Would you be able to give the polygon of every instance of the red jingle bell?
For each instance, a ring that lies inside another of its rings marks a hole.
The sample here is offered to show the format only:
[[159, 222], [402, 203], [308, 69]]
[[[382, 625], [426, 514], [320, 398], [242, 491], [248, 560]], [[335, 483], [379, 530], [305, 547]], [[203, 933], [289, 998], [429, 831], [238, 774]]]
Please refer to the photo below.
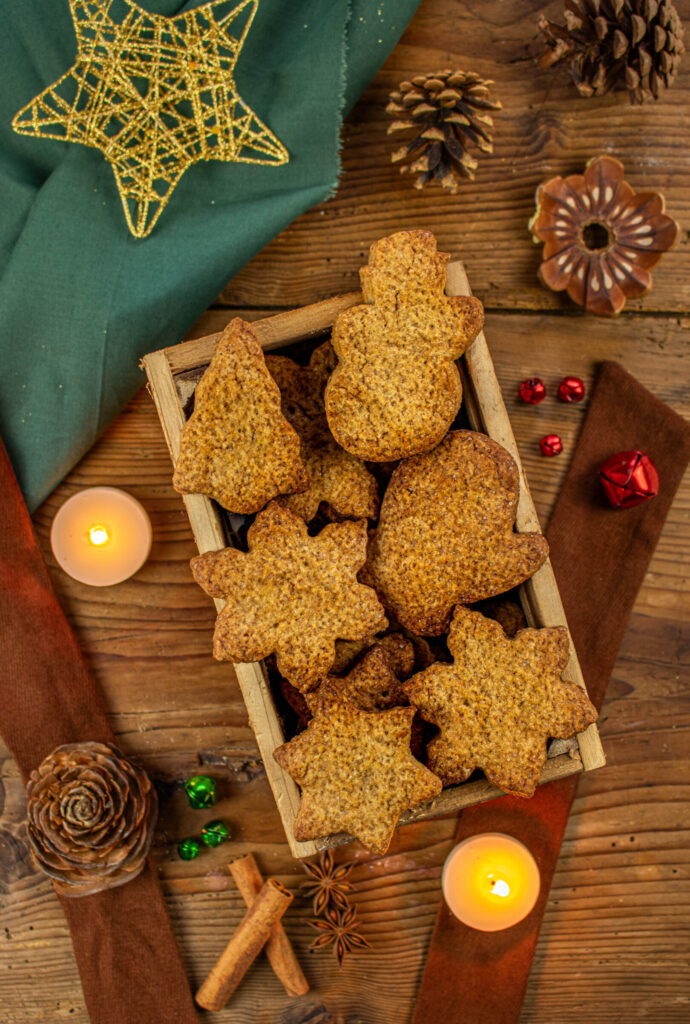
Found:
[[659, 488], [659, 477], [654, 464], [646, 453], [638, 450], [631, 450], [617, 453], [609, 457], [600, 467], [599, 476], [610, 504], [615, 508], [628, 508], [644, 503], [657, 495]]
[[542, 455], [550, 457], [560, 454], [563, 448], [563, 444], [559, 435], [553, 434], [542, 437], [539, 443]]
[[545, 386], [542, 380], [538, 378], [530, 378], [521, 382], [518, 389], [519, 397], [528, 404], [537, 404], [545, 398], [546, 392]]
[[558, 389], [558, 398], [562, 401], [570, 403], [577, 403], [583, 400], [585, 395], [585, 386], [582, 380], [573, 376], [566, 376], [561, 382]]

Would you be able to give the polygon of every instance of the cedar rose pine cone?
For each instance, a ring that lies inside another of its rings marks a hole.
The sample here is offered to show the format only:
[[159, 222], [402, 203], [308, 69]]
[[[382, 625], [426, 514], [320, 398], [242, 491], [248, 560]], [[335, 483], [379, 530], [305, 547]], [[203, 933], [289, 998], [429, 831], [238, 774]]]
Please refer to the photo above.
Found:
[[118, 886], [136, 877], [143, 869], [151, 844], [157, 813], [157, 798], [150, 779], [144, 771], [130, 762], [113, 746], [88, 742], [60, 746], [53, 751], [31, 775], [27, 788], [29, 837], [33, 854], [41, 869], [50, 876], [58, 893], [70, 897], [87, 895]]

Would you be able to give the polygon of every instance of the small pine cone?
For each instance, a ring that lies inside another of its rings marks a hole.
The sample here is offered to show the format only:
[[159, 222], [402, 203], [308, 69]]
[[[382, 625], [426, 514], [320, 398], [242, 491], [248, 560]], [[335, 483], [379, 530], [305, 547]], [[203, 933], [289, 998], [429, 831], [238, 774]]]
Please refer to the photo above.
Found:
[[398, 90], [392, 92], [386, 112], [394, 118], [388, 129], [388, 134], [401, 131], [411, 133], [412, 139], [392, 154], [392, 162], [412, 160], [400, 168], [401, 173], [419, 173], [414, 187], [420, 189], [434, 179], [450, 192], [456, 193], [462, 179], [473, 179], [477, 161], [466, 150], [475, 144], [481, 152], [491, 153], [493, 120], [488, 112], [501, 109], [500, 102], [489, 100], [489, 88], [494, 82], [482, 80], [479, 75], [470, 72], [446, 70], [429, 75], [421, 75], [400, 84]]
[[548, 67], [563, 60], [569, 61], [571, 74], [577, 89], [582, 96], [602, 95], [610, 91], [627, 90], [632, 103], [642, 103], [651, 96], [658, 100], [661, 89], [671, 84], [678, 70], [684, 49], [684, 31], [681, 21], [671, 0], [565, 0], [565, 25], [559, 25], [541, 16], [537, 24], [548, 47], [540, 59], [541, 67]]
[[54, 887], [60, 895], [73, 897], [88, 895], [123, 884], [137, 876], [143, 868], [150, 848], [157, 814], [157, 797], [147, 774], [124, 758], [115, 747], [94, 742], [57, 747], [31, 775], [27, 788], [29, 836], [32, 852], [40, 868], [53, 879]]

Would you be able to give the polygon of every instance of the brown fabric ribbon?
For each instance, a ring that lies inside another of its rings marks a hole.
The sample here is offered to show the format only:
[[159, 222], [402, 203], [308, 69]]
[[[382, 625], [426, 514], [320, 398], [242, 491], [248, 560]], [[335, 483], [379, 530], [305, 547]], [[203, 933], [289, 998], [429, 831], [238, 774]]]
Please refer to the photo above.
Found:
[[[5, 448], [0, 440], [0, 648], [3, 670], [0, 676], [0, 731], [17, 761], [24, 780], [57, 745], [85, 740], [114, 742], [100, 693], [83, 659], [75, 637], [58, 602]], [[198, 1019], [155, 870], [150, 861], [138, 878], [116, 889], [81, 898], [60, 900], [69, 924], [87, 1007], [93, 1024], [196, 1024]]]
[[[600, 708], [632, 608], [690, 456], [690, 429], [685, 421], [612, 361], [602, 365], [579, 440], [547, 531], [552, 563], [591, 700]], [[460, 816], [456, 842], [477, 833], [496, 831], [514, 835], [531, 850], [540, 868], [542, 887], [536, 907], [523, 922], [503, 932], [483, 933], [464, 926], [441, 902], [412, 1024], [517, 1024], [543, 916], [578, 776], [540, 786], [530, 801], [508, 796], [468, 808]], [[598, 479], [598, 467], [612, 453], [639, 448], [650, 456], [660, 475], [660, 495], [647, 503], [624, 511], [610, 509]]]

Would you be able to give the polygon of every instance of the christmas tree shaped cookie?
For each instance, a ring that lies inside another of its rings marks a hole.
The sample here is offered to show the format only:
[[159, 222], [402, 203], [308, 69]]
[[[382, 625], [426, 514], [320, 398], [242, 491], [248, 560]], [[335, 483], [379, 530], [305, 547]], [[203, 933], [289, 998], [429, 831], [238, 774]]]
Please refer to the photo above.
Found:
[[328, 427], [324, 405], [324, 388], [337, 360], [330, 341], [314, 350], [308, 367], [301, 367], [288, 357], [267, 355], [266, 365], [281, 392], [283, 414], [301, 439], [301, 455], [308, 481], [307, 489], [280, 499], [281, 503], [309, 522], [315, 517], [322, 502], [326, 504], [327, 513], [342, 517], [375, 518], [379, 507], [377, 482], [362, 461], [340, 447], [334, 440]]
[[245, 514], [256, 512], [277, 495], [304, 489], [307, 481], [300, 455], [300, 439], [282, 415], [280, 393], [266, 367], [262, 350], [249, 324], [236, 318], [225, 329], [208, 368], [196, 388], [194, 411], [182, 431], [179, 453], [172, 484], [180, 493], [201, 493], [210, 496], [231, 512]]
[[563, 681], [560, 676], [568, 661], [568, 638], [565, 628], [522, 629], [512, 639], [506, 636], [499, 623], [459, 606], [455, 611], [447, 644], [454, 658], [454, 664], [434, 664], [403, 684], [403, 690], [424, 718], [438, 726], [441, 732], [428, 745], [428, 765], [447, 784], [463, 783], [475, 768], [481, 768], [491, 782], [506, 792], [525, 797], [532, 797], [545, 761], [547, 738], [569, 738], [597, 720], [597, 713], [583, 689], [575, 683]]
[[305, 521], [274, 501], [259, 514], [247, 533], [248, 553], [231, 548], [199, 555], [190, 561], [194, 578], [210, 596], [226, 600], [217, 618], [214, 639], [214, 657], [237, 662], [258, 661], [274, 653], [278, 670], [296, 688], [307, 692], [325, 678], [334, 663], [336, 638], [359, 640], [386, 628], [387, 622], [374, 590], [357, 582], [357, 574], [366, 556], [367, 529], [364, 520], [327, 525], [317, 536], [309, 536]]
[[446, 629], [455, 604], [468, 604], [501, 594], [528, 578], [542, 565], [548, 554], [548, 545], [542, 534], [513, 532], [519, 494], [519, 478], [515, 461], [503, 447], [484, 435], [468, 431], [454, 431], [431, 452], [402, 462], [395, 470], [385, 494], [365, 578], [381, 594], [401, 623], [415, 634], [438, 635]]
[[325, 402], [329, 428], [339, 445], [359, 458], [375, 461], [394, 460], [429, 450], [443, 438], [461, 406], [462, 387], [455, 361], [466, 350], [482, 327], [482, 305], [475, 298], [445, 296], [447, 254], [437, 252], [435, 238], [429, 231], [413, 230], [382, 238], [371, 247], [368, 266], [359, 272], [366, 304], [349, 308], [337, 317], [332, 340], [339, 362], [326, 387]]
[[442, 788], [440, 780], [413, 757], [409, 749], [414, 708], [400, 708], [372, 713], [363, 711], [334, 691], [323, 701], [305, 731], [274, 751], [275, 760], [293, 777], [302, 790], [302, 802], [294, 824], [295, 839], [303, 841], [345, 831], [352, 834], [374, 853], [385, 854], [400, 815], [403, 811], [438, 795]]

